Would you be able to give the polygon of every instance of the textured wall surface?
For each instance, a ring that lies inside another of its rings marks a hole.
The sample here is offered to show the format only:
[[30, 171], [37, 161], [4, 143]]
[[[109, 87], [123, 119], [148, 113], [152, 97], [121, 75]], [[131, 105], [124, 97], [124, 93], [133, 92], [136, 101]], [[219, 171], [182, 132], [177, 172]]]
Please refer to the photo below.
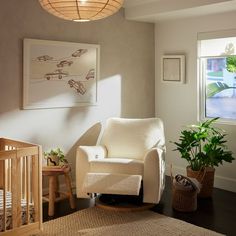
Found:
[[[168, 141], [177, 141], [179, 137], [180, 132], [186, 125], [196, 123], [197, 121], [198, 103], [197, 58], [197, 33], [202, 32], [217, 31], [235, 28], [236, 13], [229, 13], [207, 16], [199, 18], [193, 18], [164, 22], [157, 24], [155, 28], [156, 46], [156, 115], [160, 117], [164, 120], [165, 126], [167, 149], [167, 166], [172, 163], [178, 172], [185, 172], [184, 168], [185, 168], [187, 164], [185, 160], [181, 159], [179, 153], [172, 150], [176, 147]], [[165, 54], [186, 54], [186, 84], [169, 84], [161, 82], [161, 56]], [[216, 169], [216, 173], [215, 186], [236, 192], [236, 160], [232, 164], [226, 163], [222, 166]], [[236, 147], [235, 143], [236, 137], [236, 125], [218, 125], [222, 128], [230, 135], [227, 136], [229, 148], [236, 154]]]
[[[8, 137], [32, 142], [43, 145], [44, 150], [54, 147], [60, 147], [65, 150], [70, 163], [74, 163], [76, 146], [80, 144], [91, 145], [95, 144], [100, 128], [99, 122], [103, 123], [109, 117], [115, 116], [128, 117], [151, 117], [155, 115], [154, 96], [155, 71], [154, 66], [154, 24], [140, 23], [124, 20], [123, 10], [106, 19], [94, 22], [79, 23], [62, 20], [51, 15], [43, 10], [37, 0], [8, 0], [2, 2], [0, 10], [0, 27], [1, 31], [0, 46], [0, 136]], [[50, 109], [30, 110], [21, 110], [22, 102], [23, 38], [25, 38], [97, 44], [101, 45], [100, 78], [98, 86], [98, 106]]]

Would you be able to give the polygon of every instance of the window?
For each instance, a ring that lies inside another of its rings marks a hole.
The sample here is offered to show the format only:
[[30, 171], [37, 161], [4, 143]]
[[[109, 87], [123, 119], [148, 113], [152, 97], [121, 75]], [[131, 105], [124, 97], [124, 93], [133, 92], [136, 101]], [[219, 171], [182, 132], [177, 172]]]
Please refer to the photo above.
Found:
[[[231, 122], [236, 121], [236, 31], [230, 31], [229, 35], [225, 32], [217, 33], [202, 33], [198, 35], [199, 49], [198, 53], [199, 65], [199, 72], [200, 91], [199, 95], [200, 101], [199, 106], [200, 104], [200, 119], [219, 117], [224, 121], [228, 121]], [[224, 37], [224, 33], [227, 35]]]

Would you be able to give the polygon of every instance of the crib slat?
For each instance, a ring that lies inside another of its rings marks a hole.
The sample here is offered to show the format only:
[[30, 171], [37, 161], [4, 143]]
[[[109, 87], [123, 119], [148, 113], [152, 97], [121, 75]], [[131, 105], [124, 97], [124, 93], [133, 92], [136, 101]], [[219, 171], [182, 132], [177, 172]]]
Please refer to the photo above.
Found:
[[[2, 188], [4, 184], [3, 179], [3, 172], [4, 166], [3, 161], [0, 161], [0, 188]], [[5, 149], [4, 141], [1, 139], [0, 140], [0, 153], [4, 153]], [[1, 156], [0, 154], [0, 160], [3, 160]]]
[[20, 158], [15, 157], [17, 158], [13, 159], [12, 160], [12, 169], [11, 167], [12, 176], [11, 176], [13, 184], [12, 185], [12, 223], [13, 229], [20, 226], [21, 224], [21, 182], [19, 177], [20, 175], [20, 168], [21, 170], [20, 162]]
[[7, 176], [6, 182], [7, 180], [7, 189], [10, 193], [11, 187], [11, 159], [8, 159], [7, 162], [7, 173], [6, 178]]
[[[7, 184], [7, 188], [10, 193], [11, 187], [11, 172], [12, 174], [11, 169], [11, 159], [8, 159], [8, 169]], [[14, 152], [10, 146], [6, 146], [5, 149], [10, 151], [11, 150], [13, 154], [14, 158], [15, 158], [16, 155], [15, 150]]]
[[17, 206], [16, 204], [17, 210], [17, 227], [21, 226], [22, 222], [21, 211], [22, 211], [21, 206], [22, 208], [21, 203], [22, 196], [21, 192], [22, 184], [21, 180], [22, 181], [20, 177], [21, 175], [21, 159], [20, 157], [19, 159], [17, 155], [17, 163], [16, 174], [18, 176], [16, 184], [17, 184]]
[[24, 156], [21, 158], [22, 164], [22, 169], [21, 171], [22, 175], [21, 173], [22, 179], [22, 191], [21, 189], [22, 193], [22, 198], [25, 199], [26, 199], [26, 193], [27, 195], [26, 190], [27, 184], [26, 180], [27, 182], [26, 177], [26, 167], [27, 169], [26, 164], [26, 156]]
[[4, 161], [0, 163], [4, 164], [3, 165], [3, 231], [6, 231], [6, 177], [5, 179], [6, 175], [6, 164], [5, 166], [6, 161]]
[[38, 187], [39, 181], [39, 175], [38, 171], [35, 171], [39, 169], [38, 160], [38, 155], [34, 155], [33, 157], [32, 155], [32, 183], [33, 183], [32, 187], [33, 201], [34, 205], [35, 219], [36, 222], [39, 221], [39, 191]]
[[27, 203], [26, 208], [26, 221], [28, 225], [30, 221], [30, 211], [29, 213], [30, 209], [29, 207], [30, 205], [30, 190], [31, 192], [30, 185], [30, 166], [31, 168], [30, 161], [30, 156], [26, 156], [26, 205]]
[[37, 202], [39, 214], [38, 221], [39, 219], [39, 227], [41, 231], [43, 229], [42, 222], [42, 158], [41, 160], [42, 156], [42, 147], [40, 146], [38, 146], [38, 165], [37, 172], [39, 176], [38, 179], [38, 202]]
[[12, 196], [11, 203], [12, 209], [11, 207], [12, 215], [12, 225], [13, 229], [16, 228], [17, 224], [16, 225], [17, 213], [17, 188], [16, 181], [17, 177], [16, 172], [16, 164], [17, 166], [16, 158], [14, 158], [13, 160], [12, 158], [11, 165], [11, 171], [12, 175], [11, 178], [14, 184], [11, 186], [11, 190]]

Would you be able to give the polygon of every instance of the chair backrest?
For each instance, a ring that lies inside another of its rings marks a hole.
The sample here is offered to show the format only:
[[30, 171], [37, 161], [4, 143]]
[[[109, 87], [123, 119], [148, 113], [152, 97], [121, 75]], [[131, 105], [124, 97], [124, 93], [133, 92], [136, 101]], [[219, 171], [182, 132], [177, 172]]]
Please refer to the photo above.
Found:
[[152, 148], [159, 146], [165, 146], [165, 140], [164, 135], [163, 122], [158, 118], [134, 119], [116, 118], [111, 118], [107, 120], [106, 126], [101, 140], [102, 145], [106, 146], [108, 153], [108, 157], [119, 158], [126, 158], [143, 160], [145, 153]]

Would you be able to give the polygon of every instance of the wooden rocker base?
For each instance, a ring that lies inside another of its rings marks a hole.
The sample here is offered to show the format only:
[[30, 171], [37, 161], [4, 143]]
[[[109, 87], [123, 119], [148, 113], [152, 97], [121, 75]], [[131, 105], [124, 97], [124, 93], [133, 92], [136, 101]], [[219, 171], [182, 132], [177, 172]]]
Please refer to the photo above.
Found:
[[138, 211], [142, 211], [150, 209], [154, 207], [155, 205], [156, 204], [147, 203], [143, 203], [141, 202], [140, 197], [132, 196], [117, 195], [113, 195], [103, 194], [105, 195], [100, 195], [96, 198], [95, 203], [96, 207], [101, 208], [107, 210], [120, 211], [125, 212]]

